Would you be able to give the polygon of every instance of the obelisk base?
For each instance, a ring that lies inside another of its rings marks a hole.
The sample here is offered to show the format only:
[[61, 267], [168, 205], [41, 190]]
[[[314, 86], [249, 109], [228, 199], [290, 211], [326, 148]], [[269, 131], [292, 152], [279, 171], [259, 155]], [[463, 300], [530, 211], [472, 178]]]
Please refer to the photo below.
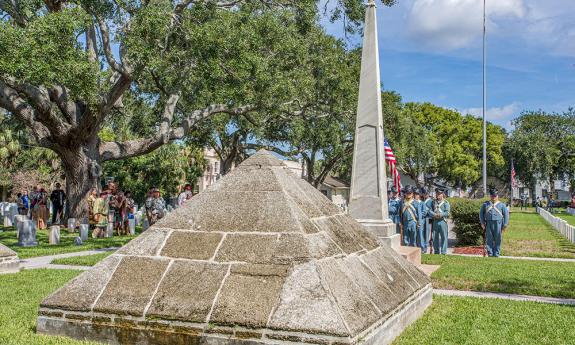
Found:
[[396, 251], [398, 251], [400, 247], [400, 234], [397, 234], [397, 229], [396, 225], [389, 219], [382, 220], [358, 220], [358, 222], [364, 226], [370, 233], [377, 237], [381, 244], [389, 246]]

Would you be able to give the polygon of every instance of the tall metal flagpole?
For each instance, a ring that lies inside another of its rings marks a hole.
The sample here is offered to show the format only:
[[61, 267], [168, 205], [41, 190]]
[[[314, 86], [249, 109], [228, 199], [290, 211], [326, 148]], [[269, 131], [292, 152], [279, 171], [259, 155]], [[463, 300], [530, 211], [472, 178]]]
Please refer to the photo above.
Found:
[[487, 150], [486, 144], [487, 129], [486, 114], [487, 96], [486, 73], [486, 0], [483, 0], [483, 112], [483, 175], [483, 187], [484, 195], [487, 195]]

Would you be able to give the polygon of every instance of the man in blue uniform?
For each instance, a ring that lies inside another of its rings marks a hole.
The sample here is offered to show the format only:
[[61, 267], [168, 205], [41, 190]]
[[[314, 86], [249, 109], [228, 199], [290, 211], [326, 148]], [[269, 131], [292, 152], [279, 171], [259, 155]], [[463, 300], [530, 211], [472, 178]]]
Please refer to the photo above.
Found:
[[426, 253], [428, 246], [430, 240], [431, 230], [430, 218], [427, 212], [432, 209], [433, 200], [429, 196], [429, 194], [426, 188], [422, 187], [420, 190], [421, 204], [422, 204], [421, 211], [422, 209], [420, 229], [421, 227], [420, 237], [418, 240], [420, 248], [422, 249], [422, 253]]
[[436, 188], [436, 198], [432, 203], [432, 207], [427, 213], [432, 220], [432, 230], [434, 254], [447, 254], [448, 234], [448, 230], [447, 219], [450, 213], [450, 204], [445, 198], [444, 190], [440, 188]]
[[485, 202], [481, 207], [479, 216], [481, 224], [486, 234], [486, 248], [489, 257], [500, 257], [502, 233], [505, 230], [509, 223], [509, 211], [506, 205], [499, 201], [498, 192], [494, 187], [490, 191], [490, 201]]
[[398, 191], [396, 187], [392, 186], [390, 190], [391, 196], [388, 201], [388, 211], [389, 217], [393, 222], [396, 226], [396, 232], [400, 234], [400, 205], [401, 201], [398, 195]]
[[404, 190], [404, 198], [401, 203], [400, 210], [401, 225], [403, 233], [403, 245], [406, 246], [416, 247], [416, 239], [417, 229], [419, 221], [419, 214], [417, 208], [417, 203], [414, 198], [414, 189], [410, 186], [406, 186]]

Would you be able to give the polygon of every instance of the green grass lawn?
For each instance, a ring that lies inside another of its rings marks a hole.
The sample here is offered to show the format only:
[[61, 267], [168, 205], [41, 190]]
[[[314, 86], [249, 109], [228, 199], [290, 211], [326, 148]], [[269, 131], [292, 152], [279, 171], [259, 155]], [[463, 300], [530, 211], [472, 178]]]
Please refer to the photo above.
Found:
[[503, 234], [502, 255], [509, 256], [543, 257], [566, 258], [575, 258], [575, 245], [571, 243], [563, 237], [548, 223], [540, 216], [534, 213], [515, 211], [511, 215], [509, 228]]
[[434, 296], [434, 301], [423, 317], [410, 326], [392, 345], [436, 344], [447, 345], [544, 345], [575, 344], [575, 328], [572, 323], [575, 318], [575, 307], [492, 299], [469, 298]]
[[50, 262], [53, 264], [65, 265], [80, 266], [93, 266], [108, 256], [114, 253], [114, 251], [103, 252], [98, 254], [83, 256], [65, 258], [54, 259]]
[[432, 276], [433, 288], [446, 289], [496, 292], [566, 298], [575, 298], [575, 264], [568, 262], [554, 262], [511, 259], [453, 256], [423, 255], [422, 260], [423, 264], [442, 265]]
[[85, 345], [94, 343], [76, 341], [61, 337], [43, 336], [35, 334], [35, 326], [39, 304], [45, 297], [81, 272], [70, 270], [25, 270], [15, 274], [0, 275], [0, 325], [0, 344], [5, 345]]
[[39, 245], [35, 247], [20, 247], [17, 245], [18, 241], [16, 237], [16, 232], [13, 227], [9, 228], [0, 227], [0, 230], [5, 230], [0, 233], [0, 242], [18, 253], [20, 258], [26, 258], [75, 252], [97, 249], [101, 249], [113, 247], [121, 247], [137, 236], [124, 236], [120, 237], [116, 236], [112, 238], [92, 239], [91, 237], [81, 246], [75, 246], [74, 239], [80, 234], [68, 234], [66, 230], [62, 229], [60, 239], [61, 241], [59, 245], [48, 245], [48, 230], [41, 230], [37, 231], [37, 238]]
[[555, 214], [555, 216], [557, 216], [567, 221], [570, 225], [575, 226], [575, 216], [565, 213], [561, 213], [559, 214]]
[[[575, 308], [571, 307], [501, 300], [434, 296], [434, 301], [423, 317], [411, 326], [395, 341], [394, 345], [448, 344], [484, 345], [482, 344], [499, 345], [572, 344], [575, 337], [575, 328], [572, 323], [575, 318]], [[0, 345], [97, 345], [92, 342], [85, 342], [59, 337], [36, 335], [35, 325], [39, 303], [49, 294], [81, 272], [71, 270], [26, 270], [16, 274], [0, 275], [0, 335]]]

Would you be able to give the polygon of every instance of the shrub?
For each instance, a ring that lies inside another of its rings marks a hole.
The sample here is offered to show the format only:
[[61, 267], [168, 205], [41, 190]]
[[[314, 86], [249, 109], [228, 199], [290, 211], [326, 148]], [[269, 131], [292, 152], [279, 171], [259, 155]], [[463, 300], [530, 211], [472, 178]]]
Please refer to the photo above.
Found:
[[456, 235], [458, 246], [472, 246], [482, 244], [483, 229], [482, 228], [479, 221], [479, 210], [486, 199], [476, 200], [478, 199], [449, 198], [451, 209], [451, 216], [455, 225], [453, 230]]

